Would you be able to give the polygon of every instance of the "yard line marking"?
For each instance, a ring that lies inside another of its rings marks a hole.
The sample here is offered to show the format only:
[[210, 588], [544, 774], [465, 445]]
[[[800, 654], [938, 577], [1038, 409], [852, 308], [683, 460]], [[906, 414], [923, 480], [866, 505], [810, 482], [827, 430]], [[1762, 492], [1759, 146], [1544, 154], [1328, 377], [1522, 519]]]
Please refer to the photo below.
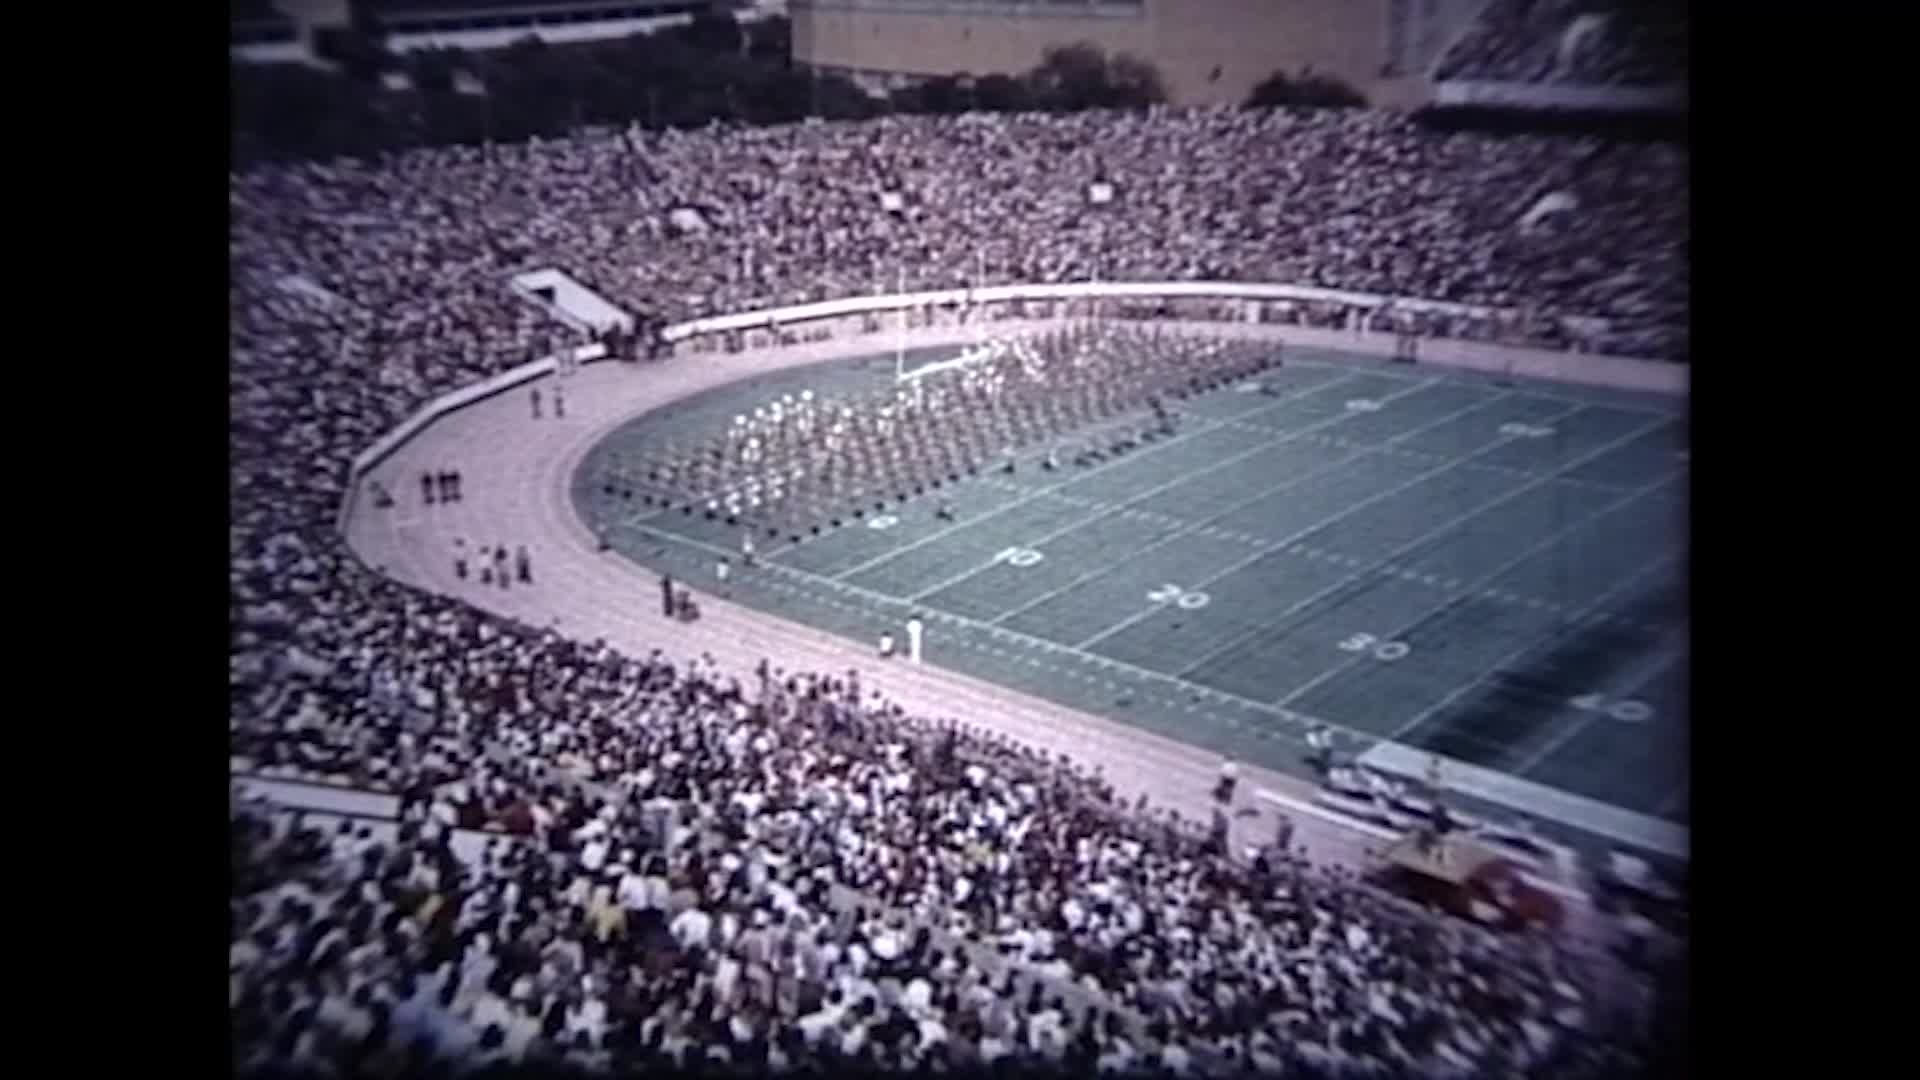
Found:
[[[1404, 553], [1413, 550], [1471, 518], [1511, 500], [1534, 485], [1524, 484], [1511, 491], [1422, 533], [1371, 564], [1363, 565], [1359, 560], [1336, 556], [1341, 563], [1361, 568], [1342, 577], [1290, 606], [1276, 617], [1241, 633], [1205, 653], [1180, 671], [1177, 676], [1183, 677], [1267, 631], [1280, 622], [1350, 585], [1367, 574], [1388, 566]], [[1304, 535], [1325, 527], [1376, 501], [1399, 493], [1452, 469], [1453, 462], [1422, 472], [1406, 482], [1353, 505], [1297, 535]], [[1346, 665], [1339, 664], [1278, 703], [1284, 707], [1299, 693]], [[1254, 558], [1227, 569], [1194, 587], [1205, 586], [1262, 557], [1258, 553]], [[1507, 436], [1473, 452], [1479, 455], [1514, 440], [1515, 436]], [[1309, 557], [1314, 557], [1317, 549], [1306, 547]]]
[[[1649, 494], [1671, 478], [1670, 474], [1611, 502], [1598, 512], [1562, 528], [1526, 548], [1519, 556], [1503, 564], [1491, 573], [1476, 579], [1480, 583], [1491, 581], [1556, 543], [1565, 536]], [[1521, 485], [1493, 502], [1462, 515], [1428, 536], [1454, 527], [1473, 517], [1507, 503], [1552, 481], [1551, 474]], [[1278, 703], [1284, 707], [1327, 680], [1360, 664], [1367, 657], [1343, 658], [1322, 673], [1283, 697]], [[1644, 427], [1630, 432], [1566, 463], [1559, 471], [1575, 468], [1645, 433], [1650, 428]], [[1459, 596], [1450, 595], [1443, 603], [1384, 636], [1388, 640], [1396, 639], [1435, 617], [1459, 600]]]
[[[1182, 528], [1134, 552], [1128, 559], [1136, 559], [1177, 539], [1194, 534], [1222, 537], [1229, 536], [1212, 523], [1277, 492], [1354, 461], [1363, 454], [1355, 453], [1286, 479], [1195, 523], [1182, 523]], [[1060, 587], [1041, 594], [996, 617], [992, 622], [996, 625], [1078, 586], [1112, 571], [1114, 567], [1104, 566], [1079, 575]], [[1317, 427], [1347, 419], [1343, 413], [1315, 423], [1297, 432], [1268, 443], [1259, 449], [1266, 449], [1295, 441]], [[1135, 497], [1129, 503], [1150, 497], [1166, 487], [1196, 478], [1229, 462], [1220, 462], [1176, 479], [1168, 484]], [[1387, 396], [1386, 401], [1410, 393], [1410, 389]], [[1268, 541], [1250, 537], [1247, 542], [1267, 545]], [[1085, 647], [1083, 643], [1072, 647], [1076, 650]], [[1432, 423], [1442, 422], [1452, 417], [1444, 417]], [[1275, 405], [1287, 403], [1284, 399]]]
[[[1373, 451], [1393, 455], [1426, 460], [1445, 460], [1447, 456], [1430, 452], [1407, 449], [1396, 444], [1435, 425], [1431, 423], [1398, 434], [1379, 444], [1367, 444], [1329, 434], [1315, 434], [1314, 440], [1335, 447]], [[1510, 390], [1470, 406], [1445, 418], [1450, 419], [1490, 406], [1508, 397], [1522, 395], [1567, 404], [1571, 399], [1524, 390]], [[1463, 467], [1534, 478], [1543, 474], [1517, 467], [1478, 462], [1464, 462]], [[1559, 482], [1572, 486], [1604, 491], [1625, 493], [1632, 487], [1582, 480], [1561, 476]], [[1635, 415], [1652, 415], [1643, 410], [1590, 402], [1585, 405]], [[1245, 426], [1262, 430], [1273, 430], [1250, 424]], [[1229, 427], [1238, 424], [1237, 420], [1227, 422]]]
[[[1677, 553], [1669, 552], [1610, 586], [1568, 618], [1568, 625], [1545, 637], [1531, 639], [1521, 647], [1499, 658], [1480, 672], [1459, 685], [1432, 704], [1421, 710], [1382, 741], [1396, 742], [1435, 713], [1451, 704], [1465, 693], [1480, 685], [1490, 676], [1535, 650], [1549, 646], [1562, 640], [1582, 619], [1629, 585], [1677, 558]], [[1608, 510], [1588, 520], [1590, 524], [1612, 511]]]
[[[1683, 625], [1667, 636], [1653, 652], [1634, 666], [1629, 675], [1612, 681], [1614, 685], [1631, 687], [1633, 689], [1619, 691], [1611, 696], [1630, 695], [1644, 685], [1654, 676], [1680, 660], [1679, 651], [1672, 646], [1677, 642], [1684, 642], [1687, 632]], [[1583, 713], [1512, 770], [1515, 775], [1523, 776], [1572, 739], [1592, 725], [1598, 717], [1590, 713]], [[1661, 561], [1671, 561], [1671, 557]]]
[[[1109, 672], [1118, 670], [1148, 681], [1166, 682], [1184, 686], [1170, 676], [1109, 658], [1086, 653], [1064, 646], [1062, 650], [1072, 654], [1084, 664]], [[1228, 698], [1238, 704], [1302, 725], [1308, 724], [1309, 718], [1254, 699]], [[882, 608], [903, 608], [908, 606], [902, 599], [856, 586], [849, 586], [847, 590]], [[643, 526], [636, 529], [661, 539], [715, 552], [724, 550], [704, 542], [688, 539]], [[769, 572], [810, 582], [817, 580], [807, 573], [787, 567], [769, 566]], [[970, 629], [987, 630], [989, 626], [976, 620], [957, 615], [952, 617], [956, 624]], [[1038, 643], [1041, 639], [1013, 631], [1003, 631], [1007, 638], [1030, 646]]]
[[[937, 530], [918, 540], [888, 551], [847, 570], [828, 576], [834, 580], [843, 581], [875, 566], [941, 538], [1022, 506], [1043, 494], [1053, 494], [1079, 480], [1100, 473], [1121, 463], [1135, 461], [1141, 454], [1113, 458], [1072, 474], [1062, 470], [1062, 479], [1051, 485], [1044, 485], [1013, 501], [979, 516]], [[1219, 428], [1222, 424], [1202, 420], [1191, 430], [1174, 436], [1144, 452], [1148, 455]], [[1349, 376], [1320, 386], [1298, 391], [1255, 410], [1254, 414], [1277, 408], [1315, 390], [1349, 381], [1359, 376]], [[1264, 445], [1228, 460], [1236, 460], [1268, 447]]]
[[[1376, 736], [1321, 720], [1275, 704], [1215, 691], [1215, 700], [1286, 721], [1292, 728], [1271, 727], [1267, 737], [1292, 743], [1303, 743], [1302, 729], [1308, 724], [1321, 723], [1335, 731], [1342, 741], [1373, 741]], [[1103, 671], [1119, 670], [1149, 683], [1170, 684], [1174, 692], [1191, 692], [1196, 688], [1170, 675], [1092, 654], [1070, 647], [1062, 647], [1084, 665], [1097, 667]], [[679, 556], [678, 548], [683, 547], [711, 553], [729, 554], [724, 548], [643, 525], [634, 527], [635, 531], [665, 543]], [[904, 601], [860, 586], [847, 585], [840, 588], [847, 594], [860, 597], [882, 612], [907, 607]], [[767, 563], [762, 576], [789, 579], [815, 587], [824, 586], [829, 579], [790, 567]], [[951, 624], [973, 630], [992, 630], [991, 625], [964, 616], [950, 615]], [[1011, 639], [1031, 643], [1042, 640], [1012, 631], [1002, 631]], [[872, 610], [848, 608], [869, 617], [876, 615]], [[812, 595], [795, 586], [795, 595]]]
[[[1453, 468], [1458, 462], [1450, 462], [1417, 474], [1408, 480], [1351, 505], [1330, 517], [1324, 518], [1280, 540], [1262, 545], [1245, 558], [1194, 584], [1191, 588], [1200, 589], [1284, 548], [1296, 553], [1305, 552], [1309, 558], [1319, 558], [1318, 551], [1297, 542], [1300, 537], [1312, 534], [1379, 500], [1392, 496]], [[1149, 617], [1161, 608], [1156, 605], [1146, 609], [1076, 645], [1075, 648], [1085, 648]], [[1497, 397], [1429, 422], [1417, 431], [1450, 421], [1456, 416], [1473, 411], [1492, 403]], [[1198, 661], [1183, 668], [1177, 677], [1181, 677], [1224, 651], [1225, 646], [1210, 651]], [[1490, 451], [1513, 440], [1514, 436], [1504, 436], [1472, 451], [1476, 455]], [[1332, 590], [1343, 586], [1356, 575], [1349, 575], [1334, 585], [1307, 598], [1302, 604], [1315, 601]], [[1237, 636], [1228, 642], [1229, 646], [1237, 645], [1263, 627]], [[1296, 604], [1283, 614], [1282, 618], [1301, 610], [1301, 604]], [[1390, 554], [1383, 562], [1390, 561], [1403, 547]]]

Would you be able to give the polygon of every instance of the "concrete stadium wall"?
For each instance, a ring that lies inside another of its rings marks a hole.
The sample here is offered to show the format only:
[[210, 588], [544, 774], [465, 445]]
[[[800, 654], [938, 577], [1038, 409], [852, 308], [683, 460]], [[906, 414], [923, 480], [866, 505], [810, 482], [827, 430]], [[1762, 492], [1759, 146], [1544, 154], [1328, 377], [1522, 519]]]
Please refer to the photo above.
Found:
[[[971, 336], [1085, 315], [1090, 300], [1164, 297], [1239, 302], [1247, 314], [1264, 301], [1335, 302], [1368, 312], [1394, 306], [1478, 314], [1482, 310], [1434, 301], [1411, 300], [1298, 286], [1239, 283], [1176, 282], [1172, 283], [1078, 283], [1062, 285], [1025, 285], [860, 297], [696, 320], [667, 327], [663, 334], [676, 355], [719, 351], [732, 336], [742, 350], [774, 347], [787, 340], [824, 339], [866, 344], [876, 352], [891, 347], [904, 330], [922, 338], [928, 330], [941, 329], [940, 341], [962, 342]], [[1683, 364], [1430, 338], [1418, 339], [1418, 364], [1647, 392], [1686, 395], [1690, 370]], [[337, 524], [344, 536], [362, 477], [389, 454], [439, 418], [470, 404], [556, 371], [558, 359], [550, 357], [519, 366], [433, 400], [354, 459]], [[1225, 320], [1166, 319], [1161, 322], [1186, 332], [1323, 347], [1391, 359], [1401, 344], [1397, 335], [1257, 322], [1237, 317]], [[953, 313], [974, 304], [993, 308], [1014, 300], [1052, 302], [1056, 309], [1049, 318], [1008, 320], [977, 316], [967, 325]], [[607, 358], [606, 346], [594, 344], [575, 348], [574, 361], [585, 364]]]

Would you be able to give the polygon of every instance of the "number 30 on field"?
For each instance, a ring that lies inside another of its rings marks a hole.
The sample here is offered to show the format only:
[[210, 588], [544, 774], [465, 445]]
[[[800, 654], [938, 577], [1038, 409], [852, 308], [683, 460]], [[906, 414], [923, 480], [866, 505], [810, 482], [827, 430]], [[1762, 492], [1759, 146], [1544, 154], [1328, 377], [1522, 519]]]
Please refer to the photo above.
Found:
[[1369, 654], [1381, 661], [1393, 661], [1403, 658], [1409, 654], [1412, 649], [1406, 643], [1398, 641], [1381, 641], [1374, 635], [1366, 633], [1357, 633], [1339, 643], [1338, 647], [1344, 651]]

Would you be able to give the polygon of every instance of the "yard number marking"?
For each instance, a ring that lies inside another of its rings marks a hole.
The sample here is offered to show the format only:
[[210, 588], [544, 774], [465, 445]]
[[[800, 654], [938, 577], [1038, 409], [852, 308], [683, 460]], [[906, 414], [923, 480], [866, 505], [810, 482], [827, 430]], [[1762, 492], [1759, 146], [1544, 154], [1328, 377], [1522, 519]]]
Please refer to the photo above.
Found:
[[1652, 706], [1637, 700], [1612, 700], [1601, 694], [1592, 693], [1570, 699], [1569, 704], [1582, 711], [1600, 713], [1622, 722], [1639, 723], [1649, 720], [1655, 714]]
[[896, 516], [882, 514], [869, 520], [868, 525], [869, 529], [881, 530], [890, 529], [899, 523]]
[[1372, 412], [1379, 411], [1383, 405], [1378, 400], [1362, 398], [1348, 400], [1345, 404], [1347, 410], [1353, 412]]
[[1516, 422], [1502, 425], [1499, 430], [1500, 434], [1511, 437], [1528, 438], [1544, 438], [1554, 434], [1555, 430], [1552, 426], [1539, 426]]
[[1148, 593], [1148, 600], [1158, 604], [1172, 603], [1183, 609], [1192, 610], [1205, 607], [1211, 601], [1207, 593], [1199, 591], [1188, 591], [1177, 585], [1169, 583], [1163, 585], [1158, 589]]
[[1374, 635], [1367, 633], [1357, 633], [1339, 643], [1338, 648], [1344, 651], [1371, 654], [1374, 658], [1384, 661], [1395, 661], [1403, 658], [1409, 654], [1412, 649], [1406, 643], [1398, 641], [1382, 641]]
[[1044, 556], [1036, 550], [1016, 547], [1009, 547], [999, 552], [995, 557], [994, 562], [1005, 562], [1016, 567], [1029, 567], [1037, 564], [1043, 560]]

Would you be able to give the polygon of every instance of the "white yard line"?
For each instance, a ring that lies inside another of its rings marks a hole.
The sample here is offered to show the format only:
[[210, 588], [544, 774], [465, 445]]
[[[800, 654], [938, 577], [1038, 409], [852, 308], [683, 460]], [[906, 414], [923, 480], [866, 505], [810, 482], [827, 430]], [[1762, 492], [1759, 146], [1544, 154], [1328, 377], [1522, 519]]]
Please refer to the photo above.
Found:
[[[1670, 479], [1669, 474], [1614, 501], [1597, 513], [1565, 527], [1532, 544], [1518, 557], [1504, 564], [1475, 584], [1490, 582], [1558, 541], [1565, 536], [1637, 499], [1647, 495]], [[1481, 507], [1450, 522], [1445, 528], [1451, 528], [1480, 513], [1506, 503], [1523, 494], [1554, 482], [1558, 473], [1574, 468], [1644, 434], [1649, 427], [1643, 426], [1580, 456], [1555, 471], [1523, 484], [1494, 502]], [[1287, 706], [1320, 684], [1366, 661], [1363, 653], [1336, 664], [1282, 698], [1277, 704]], [[1443, 604], [1426, 612], [1385, 636], [1389, 641], [1420, 625], [1459, 599], [1462, 591], [1449, 589], [1449, 596]]]
[[[1073, 483], [1125, 462], [1137, 460], [1146, 455], [1131, 455], [1115, 458], [1075, 472], [1062, 471], [1062, 479], [1052, 484], [1037, 487], [1008, 503], [969, 519], [937, 530], [917, 540], [893, 549], [844, 571], [831, 575], [833, 580], [843, 581], [866, 570], [965, 528], [970, 527], [1026, 504], [1039, 496], [1052, 493]], [[1295, 392], [1243, 415], [1257, 415], [1290, 403], [1302, 397], [1349, 381], [1357, 376], [1350, 375]], [[1225, 426], [1223, 421], [1200, 419], [1196, 427], [1157, 444], [1148, 453], [1166, 448]], [[1256, 447], [1250, 454], [1265, 447]]]
[[[1376, 446], [1325, 435], [1315, 437], [1312, 441], [1340, 449], [1368, 450], [1393, 456], [1432, 461], [1447, 460], [1446, 455], [1400, 448], [1392, 445], [1393, 439]], [[1578, 480], [1561, 475], [1558, 482], [1574, 487], [1611, 492], [1622, 492], [1633, 490], [1631, 486]], [[1533, 471], [1509, 466], [1463, 462], [1463, 467], [1531, 478], [1543, 475]], [[1241, 425], [1236, 422], [1226, 426], [1243, 426], [1249, 429], [1266, 430], [1258, 425]]]
[[[1175, 539], [1206, 527], [1211, 523], [1269, 495], [1352, 460], [1355, 454], [1282, 481], [1193, 524], [1171, 516], [1130, 509], [1136, 504], [1173, 488], [1260, 453], [1297, 440], [1306, 440], [1315, 430], [1347, 420], [1351, 414], [1341, 413], [1289, 433], [1267, 428], [1257, 429], [1270, 436], [1282, 436], [1245, 451], [1182, 474], [1129, 498], [1124, 503], [1112, 504], [1063, 495], [1054, 497], [1096, 509], [1099, 513], [1021, 545], [1032, 548], [1114, 513], [1132, 513], [1174, 524], [1177, 531], [1127, 556], [1136, 558]], [[1104, 566], [1023, 604], [995, 618], [996, 625], [1010, 617], [1083, 582], [1110, 571], [1114, 567]], [[996, 560], [964, 572], [914, 596], [914, 601], [998, 565]], [[1423, 383], [1387, 396], [1382, 402], [1393, 400], [1429, 384]], [[1319, 385], [1331, 388], [1345, 379]], [[1459, 411], [1464, 414], [1484, 402]]]
[[[1519, 648], [1500, 657], [1481, 671], [1417, 713], [1382, 741], [1395, 742], [1435, 713], [1451, 704], [1464, 694], [1481, 684], [1493, 673], [1557, 639], [1559, 633], [1545, 638], [1531, 638]], [[1566, 619], [1569, 624], [1576, 624], [1587, 618], [1627, 587], [1678, 557], [1678, 553], [1668, 553], [1608, 587]], [[1586, 524], [1592, 524], [1633, 501], [1629, 498], [1586, 520]]]
[[[1453, 467], [1456, 463], [1448, 463], [1415, 475], [1410, 479], [1351, 505], [1330, 517], [1324, 518], [1277, 541], [1262, 544], [1246, 557], [1193, 584], [1196, 589], [1222, 579], [1232, 573], [1290, 545], [1300, 537], [1307, 535], [1343, 518], [1378, 500], [1400, 492]], [[1147, 618], [1163, 609], [1163, 605], [1154, 604], [1074, 645], [1075, 650], [1082, 650]], [[1481, 453], [1510, 441], [1515, 437], [1507, 435], [1475, 451]], [[1430, 422], [1426, 428], [1453, 419], [1451, 415]]]
[[[1168, 684], [1177, 695], [1229, 703], [1303, 726], [1317, 722], [1356, 740], [1372, 741], [1376, 736], [1314, 718], [1268, 703], [1186, 683], [1164, 673], [1086, 652], [1048, 640], [948, 612], [936, 610], [927, 612], [928, 621], [977, 630], [996, 640], [1040, 654], [1065, 654], [1104, 671], [1126, 673], [1149, 683]], [[880, 608], [908, 605], [902, 599], [775, 564], [762, 564], [763, 572], [800, 580], [808, 585], [866, 599]], [[725, 551], [711, 544], [645, 526], [633, 526], [634, 531], [646, 533], [667, 542], [721, 554]], [[849, 610], [858, 610], [815, 592], [773, 582], [768, 584], [780, 591], [790, 591], [827, 604]], [[820, 632], [844, 639], [844, 635], [826, 629]]]
[[[1490, 502], [1482, 504], [1425, 532], [1376, 560], [1345, 559], [1356, 570], [1290, 607], [1276, 618], [1243, 633], [1215, 648], [1180, 671], [1181, 678], [1325, 597], [1331, 595], [1368, 574], [1386, 571], [1400, 555], [1417, 548], [1478, 515], [1508, 502], [1544, 481], [1536, 481], [1522, 485]], [[1558, 539], [1557, 533], [1536, 543], [1515, 559], [1466, 586], [1447, 586], [1448, 603], [1484, 584]], [[1279, 704], [1285, 705], [1301, 692], [1346, 666], [1341, 664], [1315, 678]], [[1465, 463], [1457, 459], [1425, 475], [1432, 476]], [[1496, 443], [1474, 453], [1482, 453], [1501, 444]]]
[[[1617, 691], [1610, 696], [1629, 696], [1650, 679], [1678, 660], [1678, 655], [1667, 647], [1675, 636], [1683, 640], [1687, 632], [1682, 628], [1639, 664], [1631, 675], [1614, 681], [1621, 686], [1629, 686], [1634, 689]], [[1522, 777], [1591, 726], [1599, 717], [1599, 713], [1584, 713], [1511, 770]], [[1672, 560], [1670, 556], [1661, 560], [1659, 566]], [[1592, 692], [1599, 692], [1602, 687], [1593, 687]]]

